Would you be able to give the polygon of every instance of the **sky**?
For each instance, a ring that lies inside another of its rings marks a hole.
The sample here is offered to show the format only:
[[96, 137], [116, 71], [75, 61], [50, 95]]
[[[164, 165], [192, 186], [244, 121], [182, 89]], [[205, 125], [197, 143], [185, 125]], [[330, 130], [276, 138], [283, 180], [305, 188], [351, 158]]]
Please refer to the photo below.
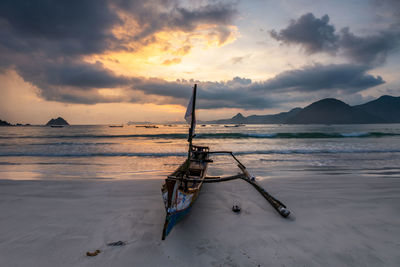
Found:
[[198, 120], [210, 120], [231, 117], [240, 111], [244, 115], [276, 113], [307, 105], [322, 98], [333, 97], [352, 105], [364, 103], [385, 94], [400, 96], [400, 0], [348, 0], [344, 1], [302, 0], [227, 1], [209, 0], [184, 1], [176, 0], [71, 0], [49, 1], [1, 0], [0, 5], [0, 119], [15, 123], [45, 124], [49, 119], [61, 116], [72, 124], [95, 124], [126, 123], [130, 121], [181, 122], [194, 84], [198, 83], [197, 114]]

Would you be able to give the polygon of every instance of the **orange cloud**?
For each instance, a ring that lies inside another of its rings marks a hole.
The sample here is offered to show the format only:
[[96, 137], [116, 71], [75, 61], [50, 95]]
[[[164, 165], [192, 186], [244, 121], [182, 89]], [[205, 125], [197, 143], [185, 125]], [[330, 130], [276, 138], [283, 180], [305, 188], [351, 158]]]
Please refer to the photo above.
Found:
[[[186, 71], [193, 71], [199, 62], [192, 62], [196, 58], [203, 58], [204, 50], [213, 49], [217, 49], [227, 44], [234, 42], [239, 36], [238, 29], [234, 26], [226, 26], [220, 27], [217, 25], [200, 25], [190, 32], [186, 32], [181, 30], [167, 30], [155, 33], [152, 37], [140, 42], [132, 40], [127, 46], [132, 49], [129, 51], [106, 52], [102, 54], [87, 56], [84, 61], [91, 63], [100, 62], [107, 68], [120, 75], [150, 77], [158, 77], [170, 80], [174, 80], [178, 78], [183, 78], [182, 74]], [[123, 28], [118, 28], [118, 35], [122, 37], [127, 29]], [[171, 73], [175, 74], [180, 76], [171, 76]], [[192, 60], [183, 60], [188, 57]], [[174, 68], [179, 65], [179, 69]]]
[[172, 59], [163, 60], [165, 61], [161, 64], [166, 65], [179, 64], [181, 61], [181, 59], [179, 58], [174, 58]]

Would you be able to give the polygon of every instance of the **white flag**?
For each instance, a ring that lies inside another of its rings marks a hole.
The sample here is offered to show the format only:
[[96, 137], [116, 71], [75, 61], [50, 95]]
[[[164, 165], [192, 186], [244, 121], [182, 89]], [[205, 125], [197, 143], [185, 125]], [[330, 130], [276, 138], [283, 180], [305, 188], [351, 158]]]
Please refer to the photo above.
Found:
[[[184, 117], [188, 124], [191, 124], [192, 119], [193, 103], [193, 99], [194, 95], [192, 95], [192, 96], [187, 107], [187, 109]], [[193, 133], [194, 131], [194, 130], [196, 123], [196, 118], [194, 118], [193, 129]]]

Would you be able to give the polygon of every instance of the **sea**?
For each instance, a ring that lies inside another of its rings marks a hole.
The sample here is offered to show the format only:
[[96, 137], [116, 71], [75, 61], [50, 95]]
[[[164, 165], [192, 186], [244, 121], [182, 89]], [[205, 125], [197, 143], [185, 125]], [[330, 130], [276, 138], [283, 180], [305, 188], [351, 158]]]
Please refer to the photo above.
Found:
[[[0, 179], [25, 180], [58, 180], [81, 179], [119, 180], [134, 179], [163, 179], [186, 159], [188, 147], [188, 124], [161, 124], [154, 128], [136, 127], [139, 125], [124, 125], [124, 127], [110, 127], [106, 125], [77, 125], [58, 128], [38, 126], [0, 127]], [[232, 125], [197, 125], [194, 144], [209, 146], [211, 151], [232, 151], [243, 164], [259, 179], [266, 179], [286, 177], [313, 176], [336, 177], [340, 175], [355, 175], [369, 177], [400, 178], [400, 124], [367, 124], [363, 125], [241, 125], [237, 128]], [[229, 155], [214, 155], [209, 170], [209, 175], [233, 175], [239, 172], [237, 165]]]

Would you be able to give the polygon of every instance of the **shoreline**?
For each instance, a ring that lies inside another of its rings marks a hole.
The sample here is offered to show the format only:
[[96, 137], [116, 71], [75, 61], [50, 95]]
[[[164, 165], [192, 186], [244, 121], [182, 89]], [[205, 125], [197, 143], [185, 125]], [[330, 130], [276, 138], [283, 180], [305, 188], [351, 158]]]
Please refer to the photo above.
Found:
[[[0, 266], [122, 266], [141, 265], [164, 266], [210, 265], [249, 266], [361, 266], [399, 266], [400, 258], [397, 253], [400, 246], [400, 231], [398, 211], [400, 207], [400, 180], [395, 178], [367, 177], [345, 175], [323, 177], [293, 177], [264, 179], [259, 181], [267, 191], [287, 205], [292, 213], [288, 220], [283, 218], [249, 185], [239, 180], [215, 184], [205, 184], [198, 199], [189, 215], [175, 227], [165, 241], [161, 241], [161, 234], [165, 213], [160, 192], [162, 179], [138, 180], [84, 180], [34, 180], [30, 181], [10, 180], [0, 180], [0, 234], [3, 238], [0, 244]], [[107, 247], [107, 243], [119, 240], [129, 242], [125, 247]], [[98, 249], [103, 251], [95, 257], [87, 257], [84, 253]], [[230, 208], [237, 203], [243, 208], [240, 214], [233, 213]]]

